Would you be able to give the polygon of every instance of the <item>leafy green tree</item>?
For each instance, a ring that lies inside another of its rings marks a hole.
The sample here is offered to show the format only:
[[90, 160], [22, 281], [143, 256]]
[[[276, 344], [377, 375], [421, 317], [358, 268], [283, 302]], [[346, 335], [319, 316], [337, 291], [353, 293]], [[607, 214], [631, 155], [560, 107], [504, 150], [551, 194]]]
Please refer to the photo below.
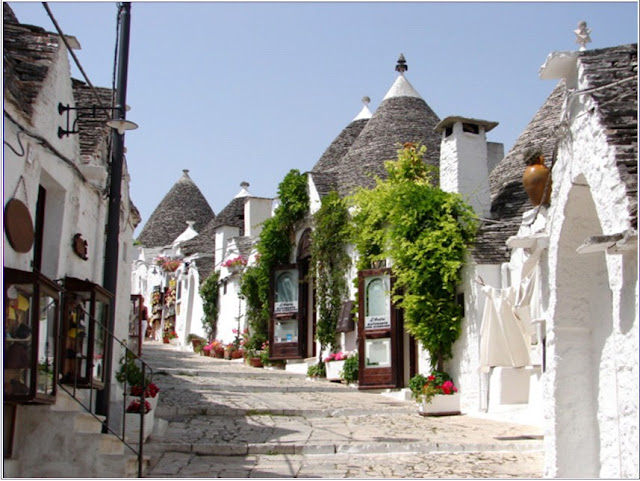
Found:
[[443, 362], [452, 356], [452, 344], [459, 338], [463, 313], [456, 300], [456, 288], [460, 281], [466, 253], [474, 241], [477, 225], [474, 210], [464, 202], [459, 194], [444, 192], [434, 184], [435, 170], [424, 162], [425, 147], [407, 143], [398, 153], [398, 160], [384, 163], [389, 177], [385, 180], [377, 179], [374, 189], [359, 189], [350, 200], [355, 208], [352, 216], [354, 228], [354, 243], [360, 255], [358, 269], [367, 269], [376, 260], [391, 259], [396, 280], [393, 295], [394, 302], [404, 310], [405, 327], [429, 352], [432, 365], [442, 371]]

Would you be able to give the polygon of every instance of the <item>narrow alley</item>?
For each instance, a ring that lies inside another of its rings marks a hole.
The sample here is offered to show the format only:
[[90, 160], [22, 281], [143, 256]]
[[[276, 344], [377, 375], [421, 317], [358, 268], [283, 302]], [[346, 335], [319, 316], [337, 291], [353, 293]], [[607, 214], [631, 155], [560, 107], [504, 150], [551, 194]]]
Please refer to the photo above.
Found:
[[373, 392], [361, 391], [339, 383], [307, 380], [305, 376], [280, 370], [257, 369], [240, 362], [212, 358], [177, 350], [174, 346], [148, 341], [144, 346], [143, 358], [155, 369], [154, 381], [161, 389], [154, 430], [144, 448], [151, 461], [146, 477], [295, 478], [513, 478], [536, 478], [542, 475], [543, 449], [540, 429], [534, 427], [503, 423], [467, 416], [421, 417], [414, 401], [401, 401]]

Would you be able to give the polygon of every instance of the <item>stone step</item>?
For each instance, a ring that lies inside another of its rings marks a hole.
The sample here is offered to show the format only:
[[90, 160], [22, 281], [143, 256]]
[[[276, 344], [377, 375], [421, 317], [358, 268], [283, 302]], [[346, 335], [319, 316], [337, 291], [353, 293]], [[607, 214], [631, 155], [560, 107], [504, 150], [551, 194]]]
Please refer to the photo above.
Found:
[[[51, 410], [56, 411], [86, 411], [86, 409], [74, 398], [60, 387], [58, 387], [55, 402], [51, 407]], [[75, 393], [76, 398], [86, 406], [89, 406], [90, 396], [88, 390], [82, 390], [78, 389]]]
[[74, 431], [77, 433], [101, 433], [102, 431], [103, 421], [107, 418], [104, 416], [97, 416], [98, 420], [91, 413], [83, 412], [79, 412], [75, 413], [74, 422]]
[[[165, 405], [157, 407], [156, 416], [170, 420], [177, 417], [213, 416], [224, 417], [243, 417], [255, 415], [289, 416], [292, 417], [312, 417], [329, 418], [339, 416], [367, 416], [380, 414], [380, 408], [374, 408], [368, 409], [355, 407], [351, 408], [309, 409], [289, 409], [285, 408], [261, 409], [240, 409], [221, 406], [207, 407], [207, 405], [197, 406]], [[409, 405], [405, 404], [399, 404], [391, 409], [395, 413], [412, 414], [416, 412], [416, 408], [413, 404]]]
[[94, 449], [96, 453], [108, 455], [111, 454], [124, 454], [125, 446], [121, 440], [116, 436], [112, 434], [92, 433], [79, 433], [78, 435], [79, 442], [81, 446], [85, 446], [89, 449]]
[[316, 443], [309, 444], [287, 443], [199, 443], [191, 444], [185, 443], [163, 442], [155, 440], [145, 444], [145, 452], [151, 455], [170, 452], [179, 453], [189, 453], [208, 456], [226, 456], [269, 455], [318, 455], [341, 454], [375, 454], [428, 453], [490, 452], [494, 451], [543, 452], [543, 440], [509, 440], [499, 444], [493, 443], [432, 443], [380, 442]]
[[[98, 477], [109, 478], [133, 478], [138, 477], [138, 457], [127, 448], [127, 452], [132, 454], [116, 455], [103, 455], [100, 459], [100, 470], [103, 474]], [[142, 474], [148, 473], [151, 457], [147, 455], [144, 455], [142, 461]]]

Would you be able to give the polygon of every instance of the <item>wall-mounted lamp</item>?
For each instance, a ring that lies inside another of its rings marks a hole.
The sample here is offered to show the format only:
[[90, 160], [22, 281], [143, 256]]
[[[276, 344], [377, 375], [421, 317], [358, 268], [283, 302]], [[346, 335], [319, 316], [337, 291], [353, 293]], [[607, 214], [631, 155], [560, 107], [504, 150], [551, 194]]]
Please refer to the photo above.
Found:
[[[103, 108], [96, 105], [89, 107], [73, 107], [59, 103], [58, 108], [59, 115], [62, 115], [66, 113], [66, 128], [58, 127], [58, 137], [60, 138], [81, 132], [77, 126], [78, 120], [84, 115], [96, 118], [96, 113], [98, 109], [116, 111], [120, 111], [121, 109], [117, 107], [111, 108]], [[117, 130], [121, 136], [126, 130], [133, 130], [139, 128], [136, 123], [123, 119], [110, 119], [105, 122], [110, 127]], [[75, 120], [71, 124], [70, 111], [75, 111], [77, 112]], [[129, 111], [129, 106], [125, 106], [125, 110]], [[80, 112], [86, 112], [84, 114]]]

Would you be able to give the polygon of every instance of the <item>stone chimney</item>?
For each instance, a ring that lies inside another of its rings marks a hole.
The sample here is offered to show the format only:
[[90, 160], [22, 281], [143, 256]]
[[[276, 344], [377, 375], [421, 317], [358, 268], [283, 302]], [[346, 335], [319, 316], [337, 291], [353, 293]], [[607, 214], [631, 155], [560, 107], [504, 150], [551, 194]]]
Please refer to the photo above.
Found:
[[471, 205], [478, 216], [485, 217], [489, 215], [491, 203], [491, 197], [489, 185], [489, 172], [504, 151], [502, 144], [493, 143], [489, 145], [486, 139], [486, 133], [499, 124], [495, 122], [454, 116], [450, 116], [442, 120], [434, 129], [442, 135], [440, 155], [440, 186], [444, 191], [458, 193]]

